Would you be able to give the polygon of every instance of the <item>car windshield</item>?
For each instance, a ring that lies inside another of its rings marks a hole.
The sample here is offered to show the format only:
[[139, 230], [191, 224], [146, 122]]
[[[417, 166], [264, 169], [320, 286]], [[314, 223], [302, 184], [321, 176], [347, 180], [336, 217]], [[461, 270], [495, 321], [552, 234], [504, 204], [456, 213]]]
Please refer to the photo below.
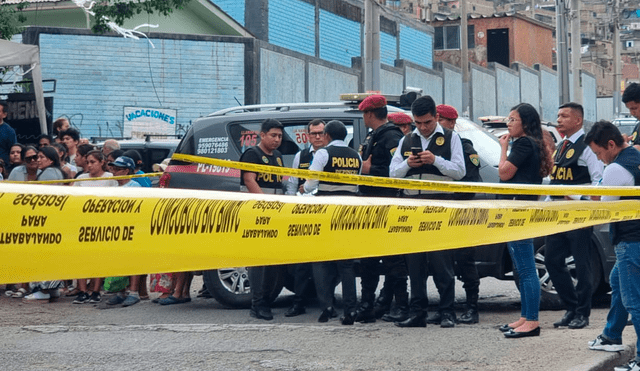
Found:
[[462, 138], [472, 140], [474, 148], [482, 160], [490, 166], [497, 167], [499, 164], [501, 149], [498, 139], [479, 125], [465, 118], [458, 118], [456, 121], [456, 130]]

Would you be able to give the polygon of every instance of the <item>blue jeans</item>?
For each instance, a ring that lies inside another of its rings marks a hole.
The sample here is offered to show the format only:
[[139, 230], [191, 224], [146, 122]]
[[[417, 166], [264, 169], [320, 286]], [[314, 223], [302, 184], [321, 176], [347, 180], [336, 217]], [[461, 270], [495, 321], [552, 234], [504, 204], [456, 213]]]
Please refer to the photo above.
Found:
[[523, 317], [528, 321], [538, 321], [538, 317], [540, 301], [540, 286], [537, 272], [535, 265], [533, 239], [524, 239], [526, 240], [513, 241], [508, 243], [508, 247], [515, 269], [519, 275], [519, 286], [521, 298], [521, 317]]
[[[632, 319], [636, 334], [640, 334], [640, 242], [620, 242], [615, 248], [616, 258], [617, 260], [610, 274], [610, 285], [612, 289], [611, 300], [611, 307], [607, 317], [607, 323], [603, 332], [604, 336], [612, 340], [622, 340], [622, 333], [627, 323], [629, 314], [632, 314]], [[636, 360], [640, 362], [640, 337], [637, 337], [636, 346], [637, 351]]]

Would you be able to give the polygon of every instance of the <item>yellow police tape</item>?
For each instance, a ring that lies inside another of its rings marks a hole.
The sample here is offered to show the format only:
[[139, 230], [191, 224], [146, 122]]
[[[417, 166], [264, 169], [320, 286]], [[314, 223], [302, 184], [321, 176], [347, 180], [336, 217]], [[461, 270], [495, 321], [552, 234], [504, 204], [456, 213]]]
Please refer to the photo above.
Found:
[[294, 176], [300, 178], [309, 178], [341, 183], [375, 186], [391, 188], [412, 189], [446, 192], [502, 194], [519, 195], [539, 195], [562, 196], [581, 195], [600, 196], [604, 195], [617, 196], [640, 196], [640, 187], [623, 187], [563, 186], [557, 185], [551, 186], [502, 183], [452, 182], [392, 178], [332, 173], [270, 166], [195, 156], [175, 153], [171, 158], [179, 161], [201, 163], [230, 168], [234, 168], [247, 171], [269, 173], [280, 175]]
[[10, 184], [0, 183], [0, 283], [4, 283], [201, 270], [227, 267], [281, 264], [402, 254], [481, 245], [550, 234], [603, 223], [640, 218], [640, 201], [594, 202], [570, 201], [549, 203], [508, 201], [446, 201], [344, 197], [301, 197], [170, 189], [103, 188]]

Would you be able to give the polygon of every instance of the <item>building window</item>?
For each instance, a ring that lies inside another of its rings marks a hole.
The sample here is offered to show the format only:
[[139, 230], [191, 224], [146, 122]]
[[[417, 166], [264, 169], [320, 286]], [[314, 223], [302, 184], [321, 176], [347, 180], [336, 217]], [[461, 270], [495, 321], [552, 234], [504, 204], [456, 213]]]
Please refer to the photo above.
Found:
[[[460, 49], [460, 44], [459, 25], [449, 26], [435, 27], [434, 42], [434, 50], [456, 49]], [[474, 25], [467, 25], [468, 44], [468, 48], [471, 49], [475, 48], [475, 36]]]

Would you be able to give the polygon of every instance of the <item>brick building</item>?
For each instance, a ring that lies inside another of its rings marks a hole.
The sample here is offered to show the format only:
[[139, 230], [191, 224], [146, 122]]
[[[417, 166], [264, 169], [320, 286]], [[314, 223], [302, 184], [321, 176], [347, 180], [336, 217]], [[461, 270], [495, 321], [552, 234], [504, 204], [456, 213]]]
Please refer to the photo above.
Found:
[[[509, 15], [503, 13], [487, 17], [468, 17], [468, 38], [469, 62], [486, 67], [488, 62], [496, 62], [508, 67], [516, 61], [531, 67], [536, 64], [544, 65], [549, 68], [553, 68], [552, 55], [555, 44], [553, 36], [553, 27], [517, 13]], [[452, 19], [449, 17], [428, 23], [435, 28], [434, 45], [434, 61], [443, 61], [460, 67], [460, 19]]]

